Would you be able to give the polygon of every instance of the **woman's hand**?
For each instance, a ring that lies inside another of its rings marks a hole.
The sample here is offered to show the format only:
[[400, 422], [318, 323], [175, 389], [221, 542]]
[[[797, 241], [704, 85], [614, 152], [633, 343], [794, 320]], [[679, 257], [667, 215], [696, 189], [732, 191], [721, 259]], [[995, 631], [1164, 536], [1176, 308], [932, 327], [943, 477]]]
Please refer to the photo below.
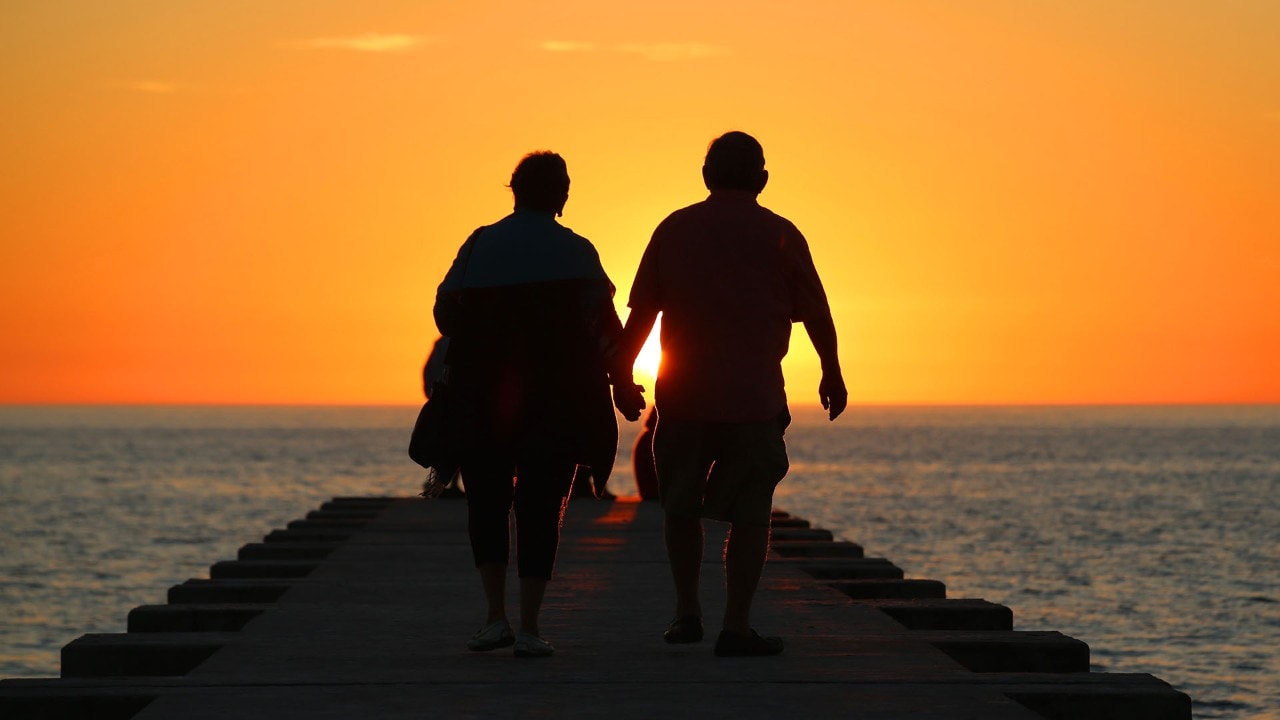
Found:
[[638, 420], [646, 405], [643, 395], [644, 388], [632, 382], [624, 382], [613, 386], [614, 402], [615, 406], [627, 421], [633, 422]]

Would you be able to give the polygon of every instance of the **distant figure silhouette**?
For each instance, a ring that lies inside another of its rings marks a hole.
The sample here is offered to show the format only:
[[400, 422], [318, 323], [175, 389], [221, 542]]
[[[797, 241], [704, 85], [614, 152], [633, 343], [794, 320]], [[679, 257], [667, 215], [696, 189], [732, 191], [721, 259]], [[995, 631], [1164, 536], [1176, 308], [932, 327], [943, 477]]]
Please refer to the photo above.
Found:
[[[441, 378], [444, 372], [449, 343], [449, 337], [441, 336], [435, 341], [423, 367], [422, 377], [424, 397], [430, 399], [435, 385]], [[439, 498], [460, 498], [465, 496], [460, 472], [454, 475], [439, 494]], [[429, 493], [431, 480], [424, 484], [424, 494]]]
[[424, 364], [422, 376], [424, 397], [430, 398], [434, 384], [440, 380], [446, 365], [445, 359], [448, 351], [449, 340], [448, 336], [440, 336], [434, 343]]
[[[618, 432], [612, 405], [617, 404], [629, 419], [637, 419], [643, 402], [631, 379], [631, 362], [617, 366], [621, 325], [612, 302], [613, 288], [591, 243], [555, 221], [568, 199], [569, 177], [561, 156], [540, 151], [523, 158], [511, 177], [515, 211], [493, 225], [479, 228], [466, 240], [439, 288], [433, 312], [440, 332], [450, 338], [450, 382], [459, 416], [450, 424], [466, 481], [470, 541], [488, 606], [484, 626], [467, 643], [471, 650], [484, 651], [513, 645], [517, 657], [551, 656], [555, 648], [540, 635], [538, 619], [545, 588], [553, 570], [562, 518], [577, 466], [590, 465], [593, 474], [607, 478], [616, 453]], [[518, 631], [513, 632], [505, 610], [506, 571], [509, 560], [509, 518], [513, 505], [516, 517], [520, 610]], [[610, 401], [610, 381], [621, 384], [615, 403]]]
[[642, 420], [642, 430], [635, 440], [632, 450], [632, 462], [634, 475], [638, 493], [642, 500], [659, 500], [659, 488], [653, 453], [653, 439], [657, 421], [656, 408], [649, 408], [645, 413]]
[[671, 214], [657, 227], [642, 257], [630, 295], [624, 354], [633, 361], [660, 312], [663, 360], [654, 393], [658, 419], [653, 448], [665, 519], [665, 536], [676, 592], [675, 617], [663, 637], [670, 643], [697, 642], [704, 636], [699, 585], [704, 535], [701, 517], [732, 523], [725, 553], [727, 603], [715, 654], [731, 656], [770, 655], [782, 652], [783, 642], [777, 637], [761, 637], [750, 625], [750, 607], [768, 551], [773, 491], [789, 469], [783, 433], [790, 420], [780, 363], [787, 351], [792, 322], [802, 322], [821, 360], [820, 400], [833, 420], [844, 410], [848, 399], [837, 356], [837, 337], [826, 296], [804, 237], [791, 222], [758, 205], [756, 198], [768, 181], [762, 146], [745, 132], [729, 132], [710, 143], [702, 172], [710, 197]]

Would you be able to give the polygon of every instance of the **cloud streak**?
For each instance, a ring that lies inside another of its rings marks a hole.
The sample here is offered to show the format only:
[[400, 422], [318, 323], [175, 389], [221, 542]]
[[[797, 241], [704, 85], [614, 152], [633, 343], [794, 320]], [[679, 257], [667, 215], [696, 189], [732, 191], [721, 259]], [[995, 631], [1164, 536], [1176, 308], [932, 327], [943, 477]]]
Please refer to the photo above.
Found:
[[559, 53], [588, 53], [601, 51], [638, 56], [651, 61], [664, 62], [696, 60], [730, 55], [730, 51], [722, 47], [704, 43], [627, 43], [604, 47], [591, 42], [559, 40], [549, 40], [541, 42], [539, 46], [543, 51]]
[[425, 36], [406, 34], [388, 34], [371, 32], [352, 36], [319, 37], [297, 41], [289, 44], [295, 47], [311, 49], [334, 49], [370, 53], [404, 53], [432, 43], [433, 39]]
[[596, 43], [571, 41], [549, 40], [541, 43], [540, 48], [545, 51], [550, 52], [593, 52], [598, 49]]

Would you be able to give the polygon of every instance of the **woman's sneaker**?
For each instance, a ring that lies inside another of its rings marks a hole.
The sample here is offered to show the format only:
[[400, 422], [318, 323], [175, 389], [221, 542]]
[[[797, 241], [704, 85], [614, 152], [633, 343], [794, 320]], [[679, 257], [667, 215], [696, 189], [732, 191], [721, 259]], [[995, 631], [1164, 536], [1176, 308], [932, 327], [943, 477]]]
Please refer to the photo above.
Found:
[[784, 647], [783, 641], [777, 637], [762, 637], [754, 629], [747, 633], [741, 633], [726, 631], [720, 632], [714, 651], [715, 656], [728, 657], [769, 656], [781, 654]]
[[678, 644], [700, 642], [703, 638], [704, 633], [702, 619], [696, 615], [687, 615], [673, 619], [664, 634], [664, 640], [671, 644]]
[[548, 657], [554, 654], [555, 650], [551, 644], [539, 636], [524, 632], [520, 632], [515, 635], [514, 646], [514, 656], [519, 657]]
[[470, 639], [467, 645], [468, 649], [474, 651], [487, 651], [509, 646], [515, 643], [516, 639], [510, 624], [507, 620], [500, 620], [481, 629]]

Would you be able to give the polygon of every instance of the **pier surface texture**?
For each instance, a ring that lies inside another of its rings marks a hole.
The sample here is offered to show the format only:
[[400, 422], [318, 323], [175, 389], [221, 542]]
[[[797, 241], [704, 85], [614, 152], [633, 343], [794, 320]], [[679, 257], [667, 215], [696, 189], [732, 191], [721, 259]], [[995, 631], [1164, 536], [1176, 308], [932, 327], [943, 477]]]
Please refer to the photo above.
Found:
[[[568, 509], [557, 568], [543, 607], [541, 631], [558, 648], [553, 658], [514, 658], [510, 649], [469, 653], [465, 643], [484, 618], [483, 599], [467, 541], [465, 501], [338, 497], [316, 511], [242, 548], [237, 559], [216, 562], [207, 577], [171, 587], [167, 604], [134, 608], [125, 633], [85, 635], [63, 648], [61, 678], [0, 680], [0, 718], [114, 718], [118, 719], [336, 718], [814, 718], [994, 720], [1190, 718], [1190, 699], [1153, 676], [1089, 672], [1088, 645], [1059, 633], [1015, 631], [1010, 609], [978, 600], [947, 599], [941, 582], [904, 578], [901, 569], [784, 513], [775, 513], [773, 549], [754, 606], [754, 622], [763, 634], [781, 635], [788, 645], [780, 657], [719, 659], [712, 651], [723, 601], [720, 549], [725, 529], [710, 522], [703, 578], [708, 638], [699, 644], [669, 645], [662, 638], [673, 604], [659, 508], [650, 502], [574, 500]], [[511, 612], [516, 606], [514, 578], [509, 583]]]

